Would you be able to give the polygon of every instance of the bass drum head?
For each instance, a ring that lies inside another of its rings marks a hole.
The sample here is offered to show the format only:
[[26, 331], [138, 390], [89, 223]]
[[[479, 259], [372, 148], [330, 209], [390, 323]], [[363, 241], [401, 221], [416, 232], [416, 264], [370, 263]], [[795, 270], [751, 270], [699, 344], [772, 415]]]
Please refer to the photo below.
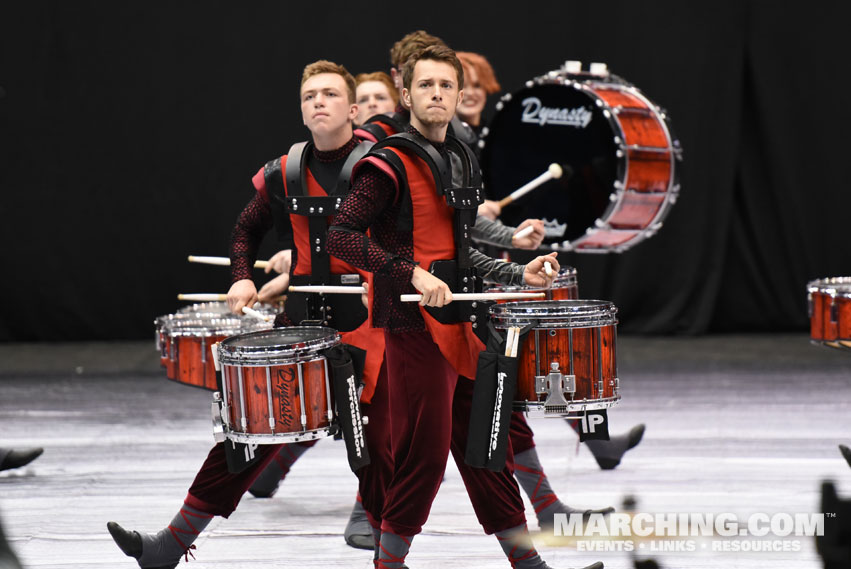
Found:
[[566, 85], [553, 83], [534, 85], [503, 98], [483, 140], [482, 165], [485, 191], [488, 199], [499, 200], [546, 171], [552, 162], [561, 165], [564, 171], [561, 179], [551, 180], [505, 207], [500, 217], [507, 225], [516, 226], [529, 217], [549, 221], [544, 243], [556, 249], [570, 250], [569, 243], [584, 235], [607, 210], [615, 181], [621, 175], [622, 161], [618, 159], [614, 128], [592, 93]]

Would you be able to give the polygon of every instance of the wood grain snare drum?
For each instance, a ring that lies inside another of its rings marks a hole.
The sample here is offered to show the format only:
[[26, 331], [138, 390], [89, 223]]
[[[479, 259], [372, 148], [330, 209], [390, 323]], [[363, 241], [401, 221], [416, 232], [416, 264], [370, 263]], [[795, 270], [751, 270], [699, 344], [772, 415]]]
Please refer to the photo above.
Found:
[[832, 277], [812, 281], [807, 284], [811, 342], [837, 348], [851, 349], [851, 277]]
[[[522, 292], [536, 293], [541, 292], [546, 294], [545, 300], [567, 300], [578, 299], [578, 289], [577, 270], [572, 267], [562, 266], [553, 282], [551, 287], [547, 288], [532, 287], [527, 285], [521, 286], [509, 286], [497, 285], [487, 288], [486, 292], [490, 293], [507, 292], [505, 293]], [[508, 301], [498, 300], [497, 303], [503, 303]]]
[[512, 302], [490, 306], [490, 313], [493, 324], [499, 330], [532, 326], [517, 352], [518, 364], [517, 387], [514, 399], [514, 410], [545, 416], [575, 416], [587, 410], [603, 409], [615, 405], [620, 399], [616, 357], [616, 308], [611, 302], [596, 300], [555, 300]]
[[[324, 352], [340, 343], [340, 336], [336, 330], [325, 327], [295, 326], [243, 334], [227, 338], [219, 344], [217, 352], [221, 374], [222, 392], [216, 394], [214, 406], [214, 429], [223, 431], [224, 437], [240, 443], [265, 444], [290, 443], [318, 439], [331, 434], [335, 416], [329, 365]], [[217, 423], [216, 405], [218, 405], [221, 424]]]

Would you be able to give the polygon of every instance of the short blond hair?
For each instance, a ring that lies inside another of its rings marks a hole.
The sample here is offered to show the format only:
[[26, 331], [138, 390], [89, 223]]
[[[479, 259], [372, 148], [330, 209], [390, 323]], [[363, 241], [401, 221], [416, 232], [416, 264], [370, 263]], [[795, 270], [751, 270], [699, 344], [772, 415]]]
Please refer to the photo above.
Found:
[[349, 102], [352, 104], [356, 104], [356, 86], [354, 78], [342, 65], [326, 60], [319, 60], [305, 66], [302, 77], [301, 88], [309, 78], [319, 74], [330, 73], [340, 75], [344, 80], [347, 90]]
[[414, 53], [418, 52], [427, 47], [434, 45], [441, 45], [446, 47], [446, 43], [440, 38], [427, 33], [423, 30], [417, 30], [406, 35], [394, 44], [390, 51], [390, 58], [391, 66], [401, 71], [404, 64]]
[[361, 73], [355, 76], [355, 82], [357, 87], [362, 83], [371, 81], [380, 82], [386, 86], [389, 94], [395, 104], [398, 104], [399, 98], [398, 92], [390, 76], [386, 73], [382, 71], [378, 71], [370, 73]]

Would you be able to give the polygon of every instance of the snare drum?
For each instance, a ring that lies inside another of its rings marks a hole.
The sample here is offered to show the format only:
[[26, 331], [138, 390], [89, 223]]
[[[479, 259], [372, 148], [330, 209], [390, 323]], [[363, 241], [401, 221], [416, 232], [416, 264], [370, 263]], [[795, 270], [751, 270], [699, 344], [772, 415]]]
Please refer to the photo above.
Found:
[[[577, 272], [575, 268], [571, 267], [562, 267], [554, 280], [550, 288], [538, 288], [527, 286], [505, 286], [499, 285], [488, 288], [485, 292], [492, 293], [497, 293], [501, 292], [508, 293], [520, 292], [537, 293], [542, 292], [546, 294], [546, 300], [567, 300], [578, 299], [578, 287]], [[499, 300], [495, 302], [502, 303], [508, 302], [503, 300]]]
[[534, 325], [517, 352], [518, 362], [517, 387], [514, 399], [514, 410], [546, 416], [573, 416], [584, 411], [611, 407], [620, 400], [616, 361], [616, 308], [611, 302], [595, 300], [561, 300], [557, 301], [525, 301], [493, 305], [490, 309], [492, 321], [498, 330]]
[[527, 82], [525, 88], [503, 97], [483, 139], [482, 166], [484, 185], [490, 199], [501, 199], [546, 171], [551, 163], [562, 165], [564, 174], [503, 208], [501, 218], [507, 225], [517, 225], [528, 218], [544, 219], [546, 231], [545, 244], [562, 251], [604, 252], [625, 250], [655, 233], [678, 196], [681, 153], [679, 142], [672, 133], [667, 115], [634, 86], [613, 76], [558, 70]]
[[838, 348], [851, 348], [851, 277], [834, 277], [812, 281], [807, 285], [811, 338], [811, 342]]
[[216, 373], [212, 357], [211, 348], [214, 344], [234, 335], [259, 330], [269, 329], [273, 324], [252, 317], [215, 313], [187, 313], [170, 315], [165, 321], [163, 335], [167, 348], [167, 357], [166, 366], [167, 377], [180, 383], [213, 391], [217, 390]]
[[334, 404], [329, 367], [323, 351], [340, 344], [340, 337], [336, 330], [324, 327], [303, 327], [295, 326], [232, 336], [218, 345], [218, 358], [222, 376], [222, 392], [219, 401], [220, 416], [225, 437], [237, 442], [259, 444], [290, 443], [318, 439], [329, 435], [334, 417]]

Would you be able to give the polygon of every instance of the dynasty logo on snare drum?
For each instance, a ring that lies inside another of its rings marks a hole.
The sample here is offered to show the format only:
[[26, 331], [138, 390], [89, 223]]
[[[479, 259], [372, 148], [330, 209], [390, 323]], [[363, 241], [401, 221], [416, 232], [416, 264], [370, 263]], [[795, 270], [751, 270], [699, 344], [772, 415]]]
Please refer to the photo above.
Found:
[[276, 389], [278, 393], [279, 409], [279, 420], [283, 423], [285, 428], [292, 428], [295, 424], [297, 413], [294, 407], [294, 399], [293, 392], [297, 390], [295, 374], [295, 370], [290, 368], [277, 369], [277, 376]]
[[523, 109], [521, 121], [525, 123], [537, 124], [541, 126], [548, 124], [564, 126], [572, 126], [578, 128], [586, 128], [592, 119], [592, 112], [584, 107], [579, 107], [571, 109], [563, 108], [554, 108], [544, 107], [541, 101], [538, 97], [528, 97], [522, 101]]

